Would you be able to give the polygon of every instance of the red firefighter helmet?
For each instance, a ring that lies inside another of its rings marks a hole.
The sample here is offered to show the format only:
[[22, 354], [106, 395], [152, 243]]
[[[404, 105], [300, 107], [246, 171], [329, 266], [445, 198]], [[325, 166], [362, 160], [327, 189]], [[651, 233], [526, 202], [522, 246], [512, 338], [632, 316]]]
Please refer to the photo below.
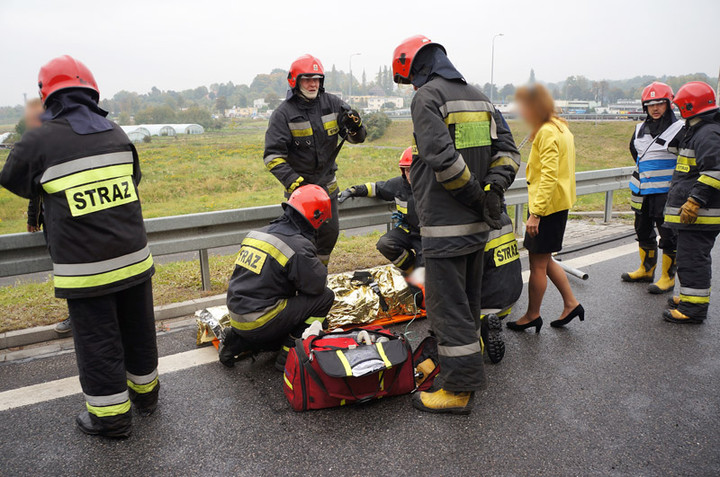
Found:
[[423, 35], [416, 35], [406, 39], [394, 50], [392, 64], [393, 79], [395, 83], [404, 84], [410, 84], [410, 75], [412, 64], [419, 51], [423, 48], [431, 44], [436, 45], [446, 52], [445, 48], [441, 45], [433, 42], [428, 38]]
[[643, 89], [641, 98], [643, 107], [663, 101], [667, 101], [668, 105], [673, 99], [673, 91], [671, 87], [664, 83], [655, 81]]
[[403, 153], [401, 156], [399, 163], [399, 167], [402, 168], [410, 167], [412, 163], [413, 159], [413, 147], [408, 147]]
[[321, 88], [324, 78], [324, 69], [322, 64], [319, 59], [309, 54], [305, 54], [296, 59], [291, 65], [288, 75], [288, 83], [291, 89], [295, 89], [297, 85], [297, 80], [299, 77], [304, 75], [309, 76], [318, 76], [321, 80]]
[[706, 83], [699, 81], [694, 81], [685, 84], [680, 88], [675, 96], [673, 101], [678, 107], [683, 118], [687, 119], [709, 111], [718, 109], [714, 89]]
[[331, 208], [331, 202], [327, 193], [321, 186], [310, 184], [298, 188], [292, 193], [286, 204], [296, 210], [307, 219], [316, 230], [325, 222], [331, 219], [332, 215]]
[[40, 69], [38, 77], [38, 85], [43, 103], [46, 103], [49, 97], [54, 93], [61, 90], [71, 88], [83, 88], [90, 89], [96, 95], [96, 99], [99, 99], [99, 90], [95, 78], [89, 69], [81, 62], [68, 55], [64, 55], [53, 59], [46, 64]]

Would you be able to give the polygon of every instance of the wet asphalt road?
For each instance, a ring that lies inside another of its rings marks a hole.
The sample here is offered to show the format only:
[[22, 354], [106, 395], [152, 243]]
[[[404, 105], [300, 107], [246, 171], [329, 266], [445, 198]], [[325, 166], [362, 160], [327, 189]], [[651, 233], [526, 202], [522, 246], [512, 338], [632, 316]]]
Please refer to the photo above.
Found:
[[[0, 413], [0, 476], [37, 475], [559, 475], [720, 475], [720, 296], [715, 295], [709, 321], [702, 326], [677, 326], [660, 320], [665, 298], [645, 294], [643, 285], [621, 284], [619, 274], [635, 263], [635, 257], [628, 255], [586, 267], [591, 277], [586, 283], [572, 279], [573, 288], [587, 310], [587, 319], [560, 331], [545, 327], [540, 334], [505, 332], [508, 353], [500, 365], [487, 365], [488, 388], [476, 396], [474, 413], [467, 417], [422, 414], [411, 407], [409, 396], [387, 399], [367, 405], [295, 414], [287, 405], [281, 387], [281, 375], [272, 368], [274, 356], [263, 353], [256, 362], [244, 361], [229, 370], [215, 362], [162, 376], [161, 407], [151, 418], [135, 418], [134, 434], [129, 440], [117, 441], [85, 436], [74, 428], [74, 416], [84, 407], [80, 394]], [[74, 353], [0, 366], [0, 391], [75, 375]], [[194, 349], [195, 330], [187, 329], [159, 337], [162, 356]], [[542, 312], [548, 322], [562, 312], [558, 293], [550, 286]], [[428, 324], [426, 320], [409, 326], [417, 343], [425, 334]], [[715, 290], [720, 289], [720, 267], [716, 267]], [[515, 310], [525, 308], [524, 295]], [[610, 249], [627, 241], [604, 246]], [[720, 246], [713, 255], [720, 260]]]

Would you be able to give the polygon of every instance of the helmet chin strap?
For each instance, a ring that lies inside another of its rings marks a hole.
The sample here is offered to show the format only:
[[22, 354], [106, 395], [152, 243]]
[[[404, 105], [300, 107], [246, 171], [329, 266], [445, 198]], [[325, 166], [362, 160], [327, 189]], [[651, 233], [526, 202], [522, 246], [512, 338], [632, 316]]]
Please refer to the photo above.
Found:
[[299, 91], [300, 96], [309, 101], [313, 100], [318, 96], [319, 90], [319, 89], [313, 92], [311, 92], [304, 88], [300, 85], [298, 85]]

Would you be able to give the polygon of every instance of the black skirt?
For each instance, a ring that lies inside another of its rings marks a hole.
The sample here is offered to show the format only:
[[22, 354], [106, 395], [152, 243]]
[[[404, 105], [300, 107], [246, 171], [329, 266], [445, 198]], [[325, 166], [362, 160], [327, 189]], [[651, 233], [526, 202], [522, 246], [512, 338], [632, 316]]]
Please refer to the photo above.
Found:
[[524, 247], [531, 253], [535, 253], [540, 254], [558, 252], [562, 249], [562, 245], [568, 216], [568, 210], [564, 210], [545, 216], [541, 217], [539, 225], [539, 233], [533, 238], [526, 232], [524, 239]]

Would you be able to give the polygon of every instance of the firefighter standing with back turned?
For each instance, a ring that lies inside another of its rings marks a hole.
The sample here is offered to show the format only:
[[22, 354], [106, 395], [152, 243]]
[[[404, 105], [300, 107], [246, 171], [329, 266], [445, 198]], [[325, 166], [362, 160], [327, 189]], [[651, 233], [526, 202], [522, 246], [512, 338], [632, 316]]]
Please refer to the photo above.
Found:
[[483, 271], [483, 252], [490, 229], [501, 229], [504, 193], [513, 181], [520, 164], [520, 156], [501, 115], [482, 92], [468, 84], [446, 56], [445, 48], [421, 35], [406, 39], [394, 51], [392, 67], [395, 82], [413, 85], [417, 91], [412, 101], [411, 111], [418, 158], [412, 164], [410, 173], [412, 188], [420, 221], [426, 272], [426, 303], [428, 315], [439, 344], [438, 350], [444, 382], [442, 388], [434, 392], [421, 392], [413, 396], [413, 405], [422, 411], [466, 414], [470, 412], [473, 393], [485, 385], [484, 366], [480, 342], [481, 326], [481, 287]]
[[56, 297], [67, 299], [70, 313], [80, 380], [87, 407], [75, 420], [79, 428], [87, 434], [126, 438], [131, 432], [131, 401], [141, 415], [150, 415], [157, 406], [159, 387], [157, 368], [158, 362], [151, 283], [154, 267], [148, 246], [137, 187], [141, 177], [137, 152], [121, 128], [105, 118], [108, 113], [98, 107], [99, 91], [93, 75], [85, 65], [69, 56], [62, 56], [52, 60], [41, 68], [39, 75], [40, 93], [46, 107], [42, 126], [26, 133], [11, 152], [0, 175], [0, 184], [19, 196], [30, 199], [41, 195], [49, 251], [52, 259]]
[[676, 155], [667, 148], [684, 124], [677, 120], [672, 110], [671, 102], [673, 98], [672, 88], [664, 83], [653, 82], [642, 91], [642, 104], [647, 116], [644, 122], [637, 125], [630, 143], [630, 151], [636, 164], [630, 184], [632, 195], [631, 204], [635, 212], [635, 229], [639, 245], [640, 265], [638, 269], [632, 272], [623, 273], [621, 279], [626, 282], [653, 282], [657, 262], [658, 244], [655, 228], [660, 236], [659, 248], [663, 250], [661, 277], [656, 283], [649, 285], [648, 292], [655, 294], [660, 294], [673, 291], [675, 282], [676, 260], [676, 246], [677, 242], [675, 232], [664, 223], [664, 209], [670, 184], [677, 160]]
[[712, 86], [702, 82], [690, 82], [680, 88], [673, 101], [678, 107], [686, 126], [671, 146], [677, 148], [678, 158], [667, 200], [665, 220], [678, 233], [677, 250], [678, 276], [680, 283], [680, 295], [669, 300], [670, 308], [663, 313], [666, 321], [682, 324], [700, 324], [706, 319], [710, 301], [712, 270], [711, 252], [720, 230], [720, 114]]
[[288, 76], [288, 82], [291, 89], [286, 100], [281, 103], [271, 116], [265, 138], [264, 162], [266, 167], [284, 186], [287, 198], [299, 185], [316, 184], [326, 189], [332, 201], [332, 217], [318, 232], [317, 246], [320, 259], [327, 265], [339, 235], [339, 227], [337, 206], [338, 188], [335, 173], [337, 169], [336, 159], [343, 142], [338, 143], [339, 137], [353, 144], [361, 143], [365, 140], [366, 132], [358, 113], [336, 96], [324, 91], [324, 70], [320, 60], [307, 54], [300, 57], [292, 63]]

